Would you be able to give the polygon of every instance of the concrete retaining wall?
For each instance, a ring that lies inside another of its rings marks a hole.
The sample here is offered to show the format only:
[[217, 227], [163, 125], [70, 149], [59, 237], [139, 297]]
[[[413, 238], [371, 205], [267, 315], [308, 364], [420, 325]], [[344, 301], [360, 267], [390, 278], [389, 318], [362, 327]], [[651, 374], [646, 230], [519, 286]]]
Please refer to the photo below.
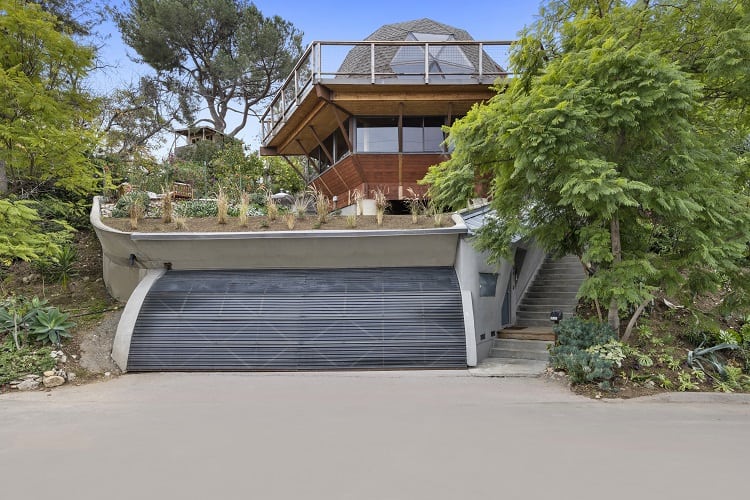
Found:
[[459, 216], [454, 216], [455, 226], [447, 228], [396, 230], [351, 230], [208, 233], [132, 233], [119, 231], [103, 224], [100, 215], [100, 200], [98, 196], [93, 203], [90, 219], [103, 248], [103, 277], [109, 293], [117, 300], [126, 302], [133, 291], [149, 270], [162, 268], [183, 269], [340, 268], [454, 266], [459, 238], [468, 232]]

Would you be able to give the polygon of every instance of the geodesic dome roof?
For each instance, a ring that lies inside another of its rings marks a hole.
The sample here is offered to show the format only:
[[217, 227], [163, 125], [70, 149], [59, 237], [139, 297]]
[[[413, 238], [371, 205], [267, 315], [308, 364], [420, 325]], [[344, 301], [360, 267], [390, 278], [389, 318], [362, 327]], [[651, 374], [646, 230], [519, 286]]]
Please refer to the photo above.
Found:
[[[423, 42], [474, 41], [467, 31], [425, 18], [417, 20], [384, 25], [367, 37], [365, 41], [419, 41]], [[436, 45], [429, 47], [428, 60], [430, 74], [442, 74], [447, 77], [452, 74], [465, 75], [478, 72], [479, 50], [477, 45], [455, 46]], [[375, 73], [396, 73], [402, 75], [406, 73], [420, 74], [424, 72], [425, 58], [425, 48], [420, 46], [378, 46], [375, 51]], [[350, 50], [338, 71], [339, 76], [361, 76], [370, 74], [371, 59], [370, 48], [366, 46], [358, 46]], [[504, 71], [485, 53], [483, 57], [483, 68], [485, 72], [495, 73]]]

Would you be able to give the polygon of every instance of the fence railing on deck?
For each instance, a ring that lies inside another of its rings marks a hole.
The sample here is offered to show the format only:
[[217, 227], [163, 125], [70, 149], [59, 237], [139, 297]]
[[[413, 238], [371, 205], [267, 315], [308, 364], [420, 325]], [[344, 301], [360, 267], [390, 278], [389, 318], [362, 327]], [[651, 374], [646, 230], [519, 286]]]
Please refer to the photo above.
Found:
[[274, 131], [292, 114], [316, 83], [335, 80], [344, 83], [373, 84], [429, 84], [452, 83], [456, 84], [489, 83], [498, 78], [512, 76], [507, 70], [510, 41], [375, 41], [341, 42], [317, 41], [310, 44], [271, 102], [261, 119], [262, 142], [265, 144]]

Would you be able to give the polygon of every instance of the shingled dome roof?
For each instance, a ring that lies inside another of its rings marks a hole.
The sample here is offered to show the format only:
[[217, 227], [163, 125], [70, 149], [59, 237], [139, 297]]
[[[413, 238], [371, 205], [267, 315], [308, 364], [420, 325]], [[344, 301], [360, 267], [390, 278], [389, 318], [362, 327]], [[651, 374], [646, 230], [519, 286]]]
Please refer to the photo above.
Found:
[[[420, 41], [424, 42], [445, 41], [474, 41], [467, 31], [424, 18], [417, 20], [384, 25], [367, 37], [365, 41]], [[476, 45], [456, 46], [435, 45], [429, 48], [429, 70], [432, 75], [441, 75], [448, 80], [452, 75], [463, 76], [478, 72], [479, 50]], [[380, 46], [375, 49], [375, 72], [381, 74], [398, 74], [399, 78], [414, 78], [408, 74], [419, 75], [424, 73], [425, 59], [424, 48], [417, 46]], [[361, 77], [370, 75], [371, 56], [369, 46], [356, 46], [348, 53], [338, 71], [338, 76], [349, 77]], [[483, 56], [483, 68], [485, 72], [494, 73], [504, 72], [485, 52]]]

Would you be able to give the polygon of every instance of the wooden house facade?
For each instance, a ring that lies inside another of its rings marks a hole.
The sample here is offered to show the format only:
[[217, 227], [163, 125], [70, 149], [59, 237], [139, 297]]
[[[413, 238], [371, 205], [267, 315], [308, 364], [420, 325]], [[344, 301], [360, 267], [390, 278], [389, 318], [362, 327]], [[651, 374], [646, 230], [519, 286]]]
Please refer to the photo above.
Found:
[[491, 84], [509, 74], [496, 62], [506, 54], [510, 41], [475, 41], [466, 31], [427, 19], [385, 25], [360, 42], [312, 42], [261, 119], [262, 155], [302, 156], [306, 158], [307, 172], [299, 172], [313, 186], [338, 200], [339, 207], [353, 203], [352, 194], [356, 189], [368, 198], [374, 189], [382, 189], [390, 200], [405, 199], [410, 189], [423, 195], [425, 187], [418, 184], [430, 166], [448, 158], [442, 128], [465, 114], [475, 103], [489, 99], [494, 93]]

